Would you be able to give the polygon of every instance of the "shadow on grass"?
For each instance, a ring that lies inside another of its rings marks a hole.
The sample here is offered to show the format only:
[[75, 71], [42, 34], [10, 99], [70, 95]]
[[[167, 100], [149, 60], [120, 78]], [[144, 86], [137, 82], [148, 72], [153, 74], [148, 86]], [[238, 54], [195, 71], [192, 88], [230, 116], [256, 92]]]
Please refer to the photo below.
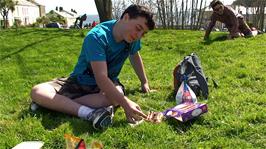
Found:
[[51, 40], [57, 37], [50, 37], [45, 39], [31, 43], [23, 47], [16, 51], [10, 53], [0, 58], [2, 60], [6, 59], [7, 58], [12, 56], [13, 55], [20, 54], [18, 53], [22, 52], [28, 48], [32, 47], [40, 43]]
[[202, 42], [204, 45], [209, 45], [213, 43], [214, 42], [216, 42], [221, 41], [219, 42], [227, 40], [227, 35], [222, 35], [220, 36], [219, 36], [211, 40], [209, 39]]
[[170, 118], [166, 120], [166, 123], [170, 126], [178, 133], [182, 134], [188, 131], [188, 129], [189, 131], [192, 125], [193, 127], [193, 124], [199, 124], [203, 123], [204, 119], [204, 118], [200, 116], [186, 122], [181, 122], [173, 118]]
[[[56, 38], [63, 36], [71, 37], [76, 36], [82, 38], [86, 37], [84, 32], [88, 32], [85, 30], [65, 30], [59, 29], [57, 30], [34, 30], [22, 31], [20, 32], [19, 30], [17, 34], [20, 36], [22, 35], [36, 33], [45, 37], [49, 36], [49, 37], [42, 40], [36, 41], [26, 45], [25, 46], [21, 48], [16, 51], [12, 52], [1, 57], [0, 60], [3, 60], [13, 55], [20, 54], [18, 53], [22, 52], [28, 48], [34, 47], [36, 45], [40, 43], [55, 39]], [[59, 34], [60, 31], [63, 34]]]
[[144, 93], [138, 88], [128, 88], [126, 90], [125, 88], [125, 93], [126, 97], [128, 95], [134, 95], [138, 93]]
[[175, 101], [175, 96], [176, 94], [174, 90], [172, 90], [167, 96], [166, 100], [167, 102], [171, 102]]
[[114, 128], [124, 128], [128, 126], [129, 125], [127, 121], [125, 120], [121, 120], [115, 119], [114, 122], [111, 127]]
[[21, 111], [21, 112], [18, 119], [23, 119], [29, 117], [36, 117], [41, 123], [44, 128], [49, 131], [57, 128], [64, 124], [69, 124], [72, 130], [74, 135], [80, 135], [86, 133], [102, 133], [105, 131], [103, 130], [95, 130], [92, 125], [92, 123], [86, 120], [83, 120], [77, 117], [72, 116], [65, 114], [53, 111], [45, 108], [39, 107], [35, 112], [31, 111], [30, 108], [27, 110]]

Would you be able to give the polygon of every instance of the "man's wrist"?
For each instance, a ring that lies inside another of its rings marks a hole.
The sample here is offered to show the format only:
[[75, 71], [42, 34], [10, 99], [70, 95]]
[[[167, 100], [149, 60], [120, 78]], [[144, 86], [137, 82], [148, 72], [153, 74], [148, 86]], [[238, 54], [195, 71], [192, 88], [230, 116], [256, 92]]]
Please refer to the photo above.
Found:
[[129, 100], [125, 95], [124, 98], [122, 102], [121, 101], [120, 105], [123, 109], [127, 109], [128, 105], [128, 100]]
[[141, 80], [141, 85], [148, 84], [148, 80], [143, 80], [142, 82]]

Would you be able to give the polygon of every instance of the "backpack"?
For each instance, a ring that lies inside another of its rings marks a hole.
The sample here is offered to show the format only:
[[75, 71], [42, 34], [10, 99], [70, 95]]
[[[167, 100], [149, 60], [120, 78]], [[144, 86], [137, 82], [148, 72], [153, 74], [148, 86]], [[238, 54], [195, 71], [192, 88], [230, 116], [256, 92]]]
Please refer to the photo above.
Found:
[[187, 81], [186, 82], [196, 95], [196, 96], [200, 96], [201, 95], [206, 99], [208, 99], [208, 95], [209, 93], [207, 79], [204, 74], [201, 66], [199, 58], [196, 54], [192, 53], [191, 54], [187, 56], [180, 62], [178, 64], [175, 68], [173, 72], [174, 80], [174, 90], [176, 94], [180, 86], [183, 81]]

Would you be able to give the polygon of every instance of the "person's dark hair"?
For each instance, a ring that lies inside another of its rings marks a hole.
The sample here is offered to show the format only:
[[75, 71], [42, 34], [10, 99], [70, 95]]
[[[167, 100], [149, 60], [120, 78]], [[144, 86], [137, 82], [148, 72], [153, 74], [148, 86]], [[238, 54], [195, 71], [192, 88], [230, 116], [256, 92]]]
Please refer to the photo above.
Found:
[[147, 7], [139, 5], [133, 4], [129, 6], [123, 13], [120, 18], [121, 20], [127, 12], [128, 16], [129, 14], [130, 19], [134, 19], [138, 17], [142, 17], [146, 18], [147, 22], [146, 24], [149, 29], [149, 30], [153, 30], [155, 27], [155, 23], [153, 19], [153, 15], [149, 10]]
[[224, 4], [220, 1], [218, 0], [213, 0], [210, 4], [210, 8], [211, 6], [213, 10], [215, 6], [219, 4], [222, 5]]

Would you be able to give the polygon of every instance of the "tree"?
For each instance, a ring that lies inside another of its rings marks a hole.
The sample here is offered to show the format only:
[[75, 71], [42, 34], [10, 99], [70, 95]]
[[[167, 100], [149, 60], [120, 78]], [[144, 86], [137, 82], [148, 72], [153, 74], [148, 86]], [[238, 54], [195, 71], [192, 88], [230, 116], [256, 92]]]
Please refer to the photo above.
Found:
[[245, 7], [246, 9], [246, 21], [249, 22], [249, 15], [248, 11], [249, 13], [249, 8], [253, 6], [254, 1], [248, 0], [235, 0], [233, 3], [233, 5], [240, 5]]
[[3, 18], [4, 22], [4, 28], [7, 28], [8, 26], [8, 14], [11, 9], [12, 13], [15, 9], [15, 5], [17, 4], [17, 1], [9, 0], [0, 0], [0, 12]]
[[113, 18], [118, 20], [122, 14], [124, 9], [126, 8], [126, 5], [125, 0], [114, 0], [113, 3]]
[[46, 17], [42, 18], [43, 20], [41, 21], [45, 21], [42, 23], [47, 23], [47, 21], [50, 22], [57, 22], [61, 24], [66, 24], [67, 22], [67, 20], [63, 17], [57, 14], [55, 11], [52, 10], [48, 13], [47, 13]]
[[44, 24], [48, 24], [50, 21], [50, 19], [48, 17], [44, 16], [38, 18], [37, 17], [36, 22], [44, 27], [46, 25]]
[[181, 13], [182, 17], [182, 21], [181, 28], [184, 29], [185, 18], [184, 9], [184, 0], [182, 0], [181, 6], [181, 10], [182, 14]]
[[110, 0], [94, 0], [96, 5], [100, 20], [100, 22], [102, 22], [107, 21], [112, 19], [112, 1]]
[[[260, 28], [261, 30], [264, 29], [264, 25], [265, 7], [266, 4], [265, 0], [237, 0], [233, 2], [233, 5], [241, 5], [245, 7], [246, 9], [246, 18], [247, 22], [251, 23], [252, 21], [253, 26]], [[250, 8], [253, 13], [252, 16], [252, 20], [249, 20], [249, 15], [248, 13]]]
[[204, 9], [203, 11], [202, 8], [203, 0], [200, 0], [200, 6], [199, 10], [198, 17], [196, 25], [196, 29], [200, 29], [201, 25], [200, 27], [201, 23], [202, 22], [199, 22], [203, 20], [201, 19], [203, 16], [204, 11], [203, 13]]

